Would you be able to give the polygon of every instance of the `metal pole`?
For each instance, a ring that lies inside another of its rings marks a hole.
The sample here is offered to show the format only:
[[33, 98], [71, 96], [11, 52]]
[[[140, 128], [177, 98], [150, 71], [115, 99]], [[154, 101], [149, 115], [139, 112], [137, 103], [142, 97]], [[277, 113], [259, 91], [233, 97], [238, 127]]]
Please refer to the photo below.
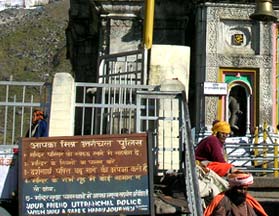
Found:
[[145, 0], [145, 11], [144, 28], [144, 44], [145, 48], [149, 49], [152, 47], [153, 37], [153, 30], [154, 16], [155, 0]]

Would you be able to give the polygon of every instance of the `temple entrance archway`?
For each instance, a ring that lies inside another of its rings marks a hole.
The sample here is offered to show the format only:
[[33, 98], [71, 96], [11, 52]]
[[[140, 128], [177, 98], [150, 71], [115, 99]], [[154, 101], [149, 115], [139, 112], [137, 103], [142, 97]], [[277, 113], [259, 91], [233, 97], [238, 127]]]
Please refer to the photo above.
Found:
[[257, 70], [253, 69], [227, 69], [223, 68], [225, 69], [220, 69], [219, 78], [220, 76], [219, 82], [223, 82], [227, 83], [228, 87], [227, 95], [223, 96], [219, 98], [218, 113], [219, 119], [223, 119], [229, 122], [231, 126], [232, 130], [232, 136], [236, 136], [240, 137], [250, 135], [248, 134], [253, 134], [258, 120], [258, 102], [257, 104], [258, 93]]

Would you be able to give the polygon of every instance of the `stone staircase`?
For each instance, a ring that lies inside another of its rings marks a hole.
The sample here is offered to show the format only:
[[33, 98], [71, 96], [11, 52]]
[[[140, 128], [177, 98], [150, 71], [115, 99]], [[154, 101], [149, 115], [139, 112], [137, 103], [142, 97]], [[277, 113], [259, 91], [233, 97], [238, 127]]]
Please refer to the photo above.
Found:
[[268, 176], [266, 177], [254, 177], [254, 183], [249, 189], [249, 193], [259, 201], [262, 205], [266, 211], [269, 216], [277, 216], [279, 211], [279, 177], [274, 177]]

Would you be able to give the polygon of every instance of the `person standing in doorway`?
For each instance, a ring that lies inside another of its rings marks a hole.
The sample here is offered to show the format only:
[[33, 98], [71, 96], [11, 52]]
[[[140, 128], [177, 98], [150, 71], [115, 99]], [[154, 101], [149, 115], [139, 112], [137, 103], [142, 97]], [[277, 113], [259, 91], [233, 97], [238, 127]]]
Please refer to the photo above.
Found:
[[240, 104], [238, 98], [236, 96], [230, 95], [229, 98], [229, 106], [230, 116], [229, 121], [231, 128], [234, 133], [238, 131], [239, 131], [239, 125], [238, 127], [239, 119], [240, 115], [242, 115], [242, 111], [240, 109]]

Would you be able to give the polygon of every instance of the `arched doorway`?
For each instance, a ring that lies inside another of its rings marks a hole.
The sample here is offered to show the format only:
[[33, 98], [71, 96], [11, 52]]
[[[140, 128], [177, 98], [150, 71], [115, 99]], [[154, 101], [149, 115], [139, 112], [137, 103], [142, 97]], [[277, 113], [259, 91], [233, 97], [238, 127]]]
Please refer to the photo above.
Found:
[[258, 103], [257, 99], [259, 94], [258, 89], [258, 81], [257, 77], [258, 71], [255, 69], [228, 69], [224, 68], [220, 70], [219, 81], [227, 83], [228, 87], [227, 95], [223, 97], [220, 97], [218, 107], [218, 117], [227, 121], [231, 121], [234, 119], [230, 119], [231, 116], [229, 108], [230, 100], [230, 96], [236, 96], [239, 108], [242, 114], [237, 116], [237, 121], [236, 125], [239, 127], [233, 128], [233, 136], [245, 136], [253, 134], [258, 120]]

